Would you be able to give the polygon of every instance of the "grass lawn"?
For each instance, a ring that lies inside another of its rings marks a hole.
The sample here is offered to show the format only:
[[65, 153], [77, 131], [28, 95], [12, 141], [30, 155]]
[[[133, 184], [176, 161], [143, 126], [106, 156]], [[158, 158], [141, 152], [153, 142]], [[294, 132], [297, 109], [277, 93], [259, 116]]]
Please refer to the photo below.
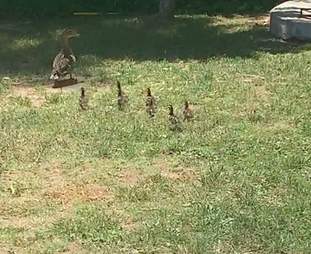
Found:
[[[0, 21], [0, 190], [0, 253], [145, 253], [310, 253], [311, 245], [311, 152], [311, 91], [310, 64], [311, 54], [309, 46], [283, 43], [273, 39], [259, 18], [237, 16], [227, 17], [193, 16], [179, 16], [168, 25], [158, 24], [151, 20], [129, 17], [72, 18], [41, 21]], [[83, 80], [90, 103], [90, 111], [81, 111], [78, 104], [79, 92], [56, 91], [44, 85], [50, 74], [51, 62], [58, 49], [55, 39], [56, 30], [68, 26], [76, 28], [82, 36], [71, 43], [78, 60], [75, 72]], [[168, 129], [168, 105], [173, 104], [179, 111], [185, 98], [192, 103], [195, 113], [195, 121], [183, 125], [183, 132], [175, 133]], [[158, 112], [154, 120], [149, 120], [144, 107], [144, 92], [149, 86], [158, 99]], [[119, 112], [116, 105], [116, 80], [120, 80], [130, 99], [130, 104], [126, 112]]]

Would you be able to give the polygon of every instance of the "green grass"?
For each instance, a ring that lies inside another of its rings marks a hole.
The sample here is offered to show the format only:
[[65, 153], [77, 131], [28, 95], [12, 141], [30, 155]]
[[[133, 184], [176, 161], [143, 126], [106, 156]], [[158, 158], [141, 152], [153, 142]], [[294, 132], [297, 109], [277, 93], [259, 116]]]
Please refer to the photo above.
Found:
[[[33, 23], [14, 22], [0, 28], [0, 77], [0, 141], [0, 250], [22, 253], [275, 253], [309, 253], [311, 235], [310, 140], [311, 142], [309, 59], [311, 55], [308, 45], [285, 44], [272, 39], [265, 27], [256, 25], [253, 17], [229, 17], [180, 16], [166, 26], [147, 19], [127, 17], [53, 20]], [[79, 60], [75, 70], [80, 79], [84, 79], [91, 110], [79, 111], [78, 99], [79, 92], [53, 92], [43, 85], [49, 74], [51, 60], [57, 51], [54, 35], [57, 29], [66, 25], [78, 28], [82, 36], [72, 44]], [[195, 113], [195, 121], [183, 125], [183, 133], [173, 133], [168, 129], [167, 108], [170, 103], [179, 111], [185, 98], [192, 103]], [[158, 99], [158, 112], [154, 120], [150, 120], [145, 112], [143, 92], [149, 86]], [[116, 105], [115, 80], [120, 80], [130, 99], [129, 108], [124, 112], [118, 112]]]

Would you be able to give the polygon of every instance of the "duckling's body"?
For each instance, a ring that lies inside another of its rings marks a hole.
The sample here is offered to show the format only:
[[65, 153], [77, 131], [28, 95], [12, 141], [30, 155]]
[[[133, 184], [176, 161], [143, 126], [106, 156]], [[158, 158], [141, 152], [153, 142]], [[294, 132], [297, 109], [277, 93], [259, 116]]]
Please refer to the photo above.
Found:
[[85, 94], [85, 90], [82, 86], [81, 90], [81, 94], [79, 100], [79, 104], [81, 109], [83, 110], [87, 110], [88, 108], [88, 99]]
[[187, 102], [186, 100], [184, 105], [183, 112], [183, 119], [184, 121], [188, 121], [192, 120], [194, 116], [193, 111], [190, 107], [189, 104], [188, 100]]
[[117, 81], [117, 86], [118, 92], [117, 101], [119, 110], [124, 110], [124, 109], [128, 103], [128, 97], [122, 90], [121, 85], [119, 81]]
[[62, 48], [59, 53], [58, 53], [54, 59], [52, 66], [52, 72], [50, 78], [52, 80], [58, 80], [64, 77], [69, 74], [71, 79], [72, 77], [72, 70], [73, 66], [76, 61], [76, 57], [74, 55], [72, 50], [69, 45], [69, 40], [72, 38], [77, 37], [80, 35], [74, 30], [70, 29], [66, 29], [62, 34], [61, 36]]
[[175, 131], [182, 131], [182, 126], [180, 121], [178, 117], [175, 115], [174, 110], [172, 105], [170, 105], [169, 108], [169, 121], [170, 127], [169, 125], [170, 130]]
[[151, 93], [151, 92], [150, 88], [147, 89], [146, 104], [146, 111], [149, 116], [150, 118], [151, 116], [151, 118], [155, 116], [156, 110], [156, 102], [155, 98]]

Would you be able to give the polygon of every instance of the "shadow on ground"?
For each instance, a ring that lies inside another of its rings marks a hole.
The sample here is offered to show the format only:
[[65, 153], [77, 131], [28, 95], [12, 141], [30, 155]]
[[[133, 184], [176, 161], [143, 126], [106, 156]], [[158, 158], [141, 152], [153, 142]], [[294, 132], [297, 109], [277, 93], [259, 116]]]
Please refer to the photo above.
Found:
[[165, 59], [172, 61], [177, 59], [186, 60], [192, 59], [202, 61], [212, 57], [228, 57], [232, 58], [241, 57], [246, 58], [255, 57], [258, 52], [285, 53], [293, 50], [293, 45], [286, 44], [272, 39], [267, 27], [258, 22], [252, 17], [248, 19], [242, 17], [234, 18], [209, 17], [202, 15], [195, 16], [181, 16], [167, 24], [160, 24], [152, 18], [118, 17], [91, 17], [86, 18], [82, 17], [39, 21], [0, 23], [0, 41], [1, 45], [0, 54], [0, 75], [11, 74], [41, 74], [49, 72], [52, 59], [58, 51], [58, 44], [55, 40], [55, 30], [67, 27], [72, 27], [77, 29], [82, 36], [71, 44], [77, 56], [96, 56], [96, 59], [123, 59], [128, 58], [138, 61], [151, 60], [155, 61]]

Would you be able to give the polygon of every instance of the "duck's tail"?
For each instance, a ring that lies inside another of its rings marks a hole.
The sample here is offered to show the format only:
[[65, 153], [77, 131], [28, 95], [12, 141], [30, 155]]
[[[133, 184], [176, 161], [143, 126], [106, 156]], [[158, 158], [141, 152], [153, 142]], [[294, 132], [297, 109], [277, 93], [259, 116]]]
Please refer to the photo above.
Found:
[[50, 80], [58, 80], [60, 78], [58, 74], [56, 73], [52, 73], [50, 77]]

